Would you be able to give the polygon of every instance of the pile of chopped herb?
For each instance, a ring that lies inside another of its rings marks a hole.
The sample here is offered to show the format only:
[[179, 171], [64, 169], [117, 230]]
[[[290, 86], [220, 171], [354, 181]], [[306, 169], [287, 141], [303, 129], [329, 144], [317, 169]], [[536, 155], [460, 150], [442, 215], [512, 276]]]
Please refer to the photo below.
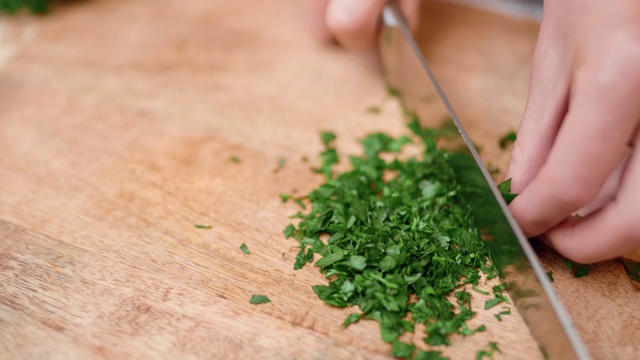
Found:
[[12, 14], [24, 9], [30, 10], [34, 13], [47, 13], [49, 5], [49, 0], [0, 0], [0, 13], [4, 12]]
[[[344, 327], [365, 318], [379, 322], [383, 340], [392, 344], [392, 356], [401, 358], [440, 359], [440, 351], [416, 351], [414, 345], [401, 342], [399, 338], [404, 332], [413, 332], [416, 324], [425, 324], [426, 330], [425, 343], [431, 346], [450, 345], [450, 334], [470, 335], [485, 330], [485, 325], [470, 330], [466, 322], [476, 314], [471, 307], [471, 293], [465, 290], [471, 286], [484, 294], [489, 293], [476, 288], [483, 272], [489, 279], [497, 277], [497, 270], [490, 264], [488, 249], [475, 226], [471, 210], [464, 201], [454, 172], [449, 163], [451, 154], [436, 147], [436, 131], [422, 128], [416, 120], [408, 125], [415, 136], [395, 138], [379, 133], [369, 135], [361, 142], [364, 149], [363, 157], [350, 156], [351, 170], [336, 175], [333, 167], [340, 160], [332, 141], [336, 138], [332, 133], [322, 133], [325, 150], [321, 155], [323, 164], [316, 171], [325, 175], [326, 182], [301, 199], [311, 204], [311, 211], [305, 214], [299, 212], [292, 217], [301, 219], [297, 226], [290, 224], [283, 230], [286, 238], [294, 237], [300, 243], [294, 270], [314, 261], [314, 253], [321, 257], [315, 264], [328, 280], [328, 284], [313, 286], [313, 291], [326, 303], [340, 308], [358, 306], [361, 312], [352, 314], [345, 319]], [[404, 145], [416, 141], [425, 148], [421, 157], [399, 160]], [[493, 287], [494, 299], [487, 301], [486, 309], [508, 300], [503, 296], [504, 284]], [[481, 350], [482, 357], [490, 353], [485, 350]], [[492, 343], [491, 351], [498, 346]]]

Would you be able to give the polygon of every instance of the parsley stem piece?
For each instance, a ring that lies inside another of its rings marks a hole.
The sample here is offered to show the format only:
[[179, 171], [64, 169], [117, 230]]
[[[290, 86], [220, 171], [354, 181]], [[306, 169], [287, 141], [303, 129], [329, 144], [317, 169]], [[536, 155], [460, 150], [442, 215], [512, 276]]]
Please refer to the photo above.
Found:
[[477, 292], [484, 295], [490, 295], [490, 292], [486, 291], [483, 290], [474, 285], [473, 287], [472, 285], [472, 289]]

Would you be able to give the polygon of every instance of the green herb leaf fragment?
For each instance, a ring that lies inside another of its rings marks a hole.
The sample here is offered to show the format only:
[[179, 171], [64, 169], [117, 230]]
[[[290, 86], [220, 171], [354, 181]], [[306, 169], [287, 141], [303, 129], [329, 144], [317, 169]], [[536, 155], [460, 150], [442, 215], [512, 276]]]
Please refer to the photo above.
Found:
[[588, 275], [590, 269], [590, 265], [576, 263], [568, 259], [566, 260], [567, 268], [568, 269], [572, 271], [575, 278], [580, 278]]
[[400, 91], [396, 88], [391, 86], [387, 86], [387, 94], [392, 97], [400, 97]]
[[357, 322], [361, 319], [363, 314], [359, 313], [354, 313], [349, 315], [348, 315], [344, 322], [343, 323], [343, 327], [347, 327], [352, 324]]
[[491, 359], [495, 351], [496, 352], [501, 352], [496, 342], [490, 342], [489, 345], [489, 350], [483, 350], [477, 351], [476, 356], [476, 360], [480, 360], [486, 357]]
[[241, 159], [236, 156], [232, 156], [228, 159], [233, 163], [237, 164], [241, 163]]
[[323, 143], [325, 147], [329, 147], [332, 142], [336, 139], [336, 135], [332, 132], [330, 132], [324, 131], [326, 132], [321, 132], [321, 138]]
[[410, 358], [413, 353], [415, 349], [415, 345], [405, 343], [400, 341], [395, 341], [393, 344], [392, 348], [391, 355], [396, 358], [402, 358], [406, 359]]
[[282, 203], [286, 203], [291, 197], [292, 199], [292, 195], [288, 194], [282, 194], [278, 195], [280, 196]]
[[4, 13], [13, 14], [23, 9], [27, 9], [36, 14], [43, 14], [48, 12], [49, 8], [49, 0], [0, 0], [0, 13]]
[[306, 210], [306, 206], [303, 202], [301, 198], [297, 198], [293, 200], [295, 201], [295, 203], [301, 208], [304, 210]]
[[250, 254], [250, 252], [246, 244], [244, 243], [242, 243], [239, 248], [240, 248], [243, 253], [246, 254]]
[[549, 278], [549, 279], [552, 283], [554, 282], [553, 271], [548, 271], [547, 274]]
[[574, 275], [575, 278], [579, 278], [587, 276], [589, 273], [590, 267], [589, 265], [579, 264], [575, 264], [577, 265]]
[[276, 167], [273, 171], [273, 173], [278, 173], [284, 166], [286, 162], [286, 159], [284, 158], [279, 158], [277, 162], [277, 166]]
[[366, 258], [362, 256], [356, 255], [352, 255], [347, 263], [349, 266], [357, 270], [363, 270], [366, 266]]
[[638, 282], [640, 282], [640, 262], [631, 260], [629, 259], [622, 258], [620, 259], [624, 266], [627, 272], [628, 277], [632, 280]]
[[504, 298], [500, 297], [496, 297], [496, 298], [488, 300], [485, 303], [484, 309], [487, 310], [488, 310], [501, 303], [504, 301]]
[[571, 270], [573, 267], [573, 262], [571, 260], [567, 259], [566, 260], [567, 269]]
[[509, 204], [517, 197], [517, 194], [512, 194], [511, 191], [511, 181], [512, 179], [510, 178], [501, 183], [497, 186], [506, 202]]
[[508, 145], [515, 142], [517, 138], [517, 136], [515, 132], [511, 131], [500, 138], [499, 143], [499, 147], [502, 149], [506, 149]]
[[287, 239], [291, 237], [295, 230], [295, 229], [294, 225], [290, 224], [283, 230], [283, 234], [285, 237]]
[[205, 225], [199, 224], [195, 224], [194, 227], [198, 229], [210, 229], [213, 227], [210, 225]]
[[263, 295], [259, 295], [253, 294], [250, 299], [249, 302], [251, 304], [263, 304], [270, 303], [271, 301], [267, 296]]
[[510, 315], [511, 313], [511, 312], [510, 308], [504, 308], [502, 309], [506, 309], [497, 314], [494, 314], [494, 316], [498, 321], [502, 321], [502, 316], [506, 315]]
[[330, 265], [338, 261], [342, 260], [344, 256], [342, 252], [335, 252], [337, 253], [332, 253], [324, 257], [317, 261], [315, 265], [321, 267], [325, 267]]
[[380, 114], [381, 112], [381, 111], [380, 107], [375, 106], [371, 106], [366, 109], [367, 114], [368, 113], [375, 114]]
[[490, 292], [486, 291], [483, 290], [474, 285], [473, 287], [472, 285], [472, 289], [477, 292], [484, 295], [490, 295]]

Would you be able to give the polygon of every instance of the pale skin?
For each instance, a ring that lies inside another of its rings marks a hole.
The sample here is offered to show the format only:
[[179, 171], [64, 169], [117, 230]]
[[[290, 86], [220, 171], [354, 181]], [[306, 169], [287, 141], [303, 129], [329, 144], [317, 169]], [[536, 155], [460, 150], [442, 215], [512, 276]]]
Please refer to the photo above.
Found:
[[[545, 0], [541, 28], [533, 59], [528, 97], [505, 178], [512, 178], [512, 192], [520, 194], [509, 207], [527, 236], [541, 236], [563, 256], [581, 263], [591, 263], [614, 258], [640, 247], [640, 152], [635, 145], [640, 143], [640, 0]], [[379, 15], [385, 0], [305, 0], [305, 20], [311, 32], [323, 40], [335, 39], [346, 48], [359, 50], [373, 46], [377, 35]], [[419, 0], [400, 0], [403, 11], [413, 27], [418, 23]], [[576, 213], [582, 216], [578, 221]]]

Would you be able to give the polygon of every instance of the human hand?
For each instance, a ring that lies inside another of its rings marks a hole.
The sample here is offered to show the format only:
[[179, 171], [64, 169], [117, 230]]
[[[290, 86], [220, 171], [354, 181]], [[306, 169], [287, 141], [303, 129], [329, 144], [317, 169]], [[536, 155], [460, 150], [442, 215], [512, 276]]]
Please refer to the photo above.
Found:
[[[344, 47], [354, 50], [361, 50], [366, 49], [374, 45], [380, 25], [380, 13], [387, 0], [303, 0], [303, 11], [304, 21], [310, 32], [323, 41], [335, 39]], [[399, 0], [400, 6], [409, 24], [413, 28], [417, 27], [420, 0]]]
[[[570, 259], [582, 263], [589, 263], [613, 258], [640, 246], [640, 150], [637, 146], [640, 141], [640, 2], [636, 0], [546, 0], [544, 6], [542, 24], [532, 66], [529, 95], [506, 176], [512, 178], [512, 191], [520, 194], [509, 206], [527, 236], [545, 235], [546, 240], [560, 253]], [[577, 213], [585, 217], [579, 221], [570, 214]]]

